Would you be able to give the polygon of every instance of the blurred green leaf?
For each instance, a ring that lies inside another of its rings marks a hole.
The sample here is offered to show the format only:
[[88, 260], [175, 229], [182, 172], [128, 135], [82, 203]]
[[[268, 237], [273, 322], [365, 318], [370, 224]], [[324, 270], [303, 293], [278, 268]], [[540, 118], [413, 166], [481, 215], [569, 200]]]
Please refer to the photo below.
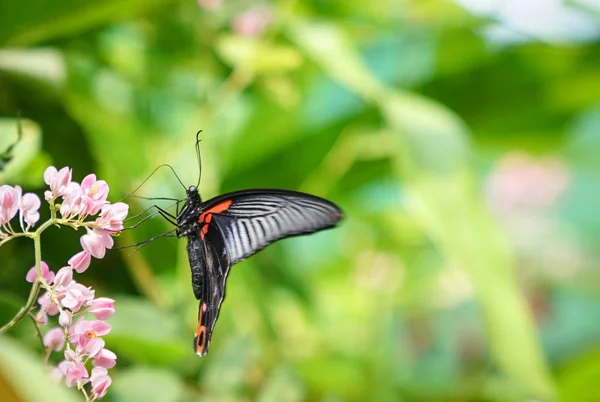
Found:
[[130, 369], [120, 370], [114, 377], [114, 381], [109, 391], [110, 397], [117, 401], [136, 402], [180, 402], [189, 400], [186, 396], [185, 385], [175, 372], [164, 369], [144, 367], [136, 367]]
[[409, 208], [443, 252], [469, 274], [476, 288], [485, 314], [493, 353], [497, 362], [504, 371], [522, 384], [526, 393], [552, 399], [553, 387], [537, 341], [534, 328], [524, 300], [512, 275], [512, 257], [504, 239], [477, 194], [477, 188], [469, 165], [465, 125], [452, 113], [434, 102], [410, 94], [387, 90], [374, 80], [365, 68], [341, 30], [333, 26], [297, 22], [292, 33], [295, 40], [333, 77], [369, 100], [376, 100], [390, 128], [398, 140], [398, 172], [406, 187]]
[[92, 7], [87, 1], [77, 0], [69, 0], [54, 4], [41, 0], [34, 0], [29, 2], [25, 11], [21, 3], [4, 1], [0, 4], [0, 42], [6, 46], [22, 46], [35, 44], [66, 35], [72, 35], [78, 32], [85, 31], [102, 24], [129, 17], [145, 12], [150, 8], [168, 2], [168, 0], [154, 0], [150, 1], [132, 0], [123, 1], [113, 0], [105, 0], [95, 3]]
[[217, 41], [216, 46], [221, 57], [233, 68], [240, 68], [244, 70], [255, 74], [274, 73], [279, 73], [298, 68], [302, 62], [301, 54], [294, 48], [290, 46], [276, 45], [271, 45], [260, 40], [260, 39], [236, 36], [223, 36]]
[[110, 322], [113, 328], [110, 334], [106, 336], [108, 344], [119, 354], [131, 359], [141, 362], [159, 364], [172, 367], [178, 364], [192, 352], [191, 341], [183, 337], [188, 334], [186, 330], [178, 320], [177, 316], [166, 311], [162, 311], [152, 305], [146, 300], [140, 298], [124, 297], [118, 297], [115, 306], [117, 311]]
[[16, 183], [22, 186], [37, 186], [43, 183], [43, 173], [48, 163], [48, 157], [44, 154], [40, 154], [41, 136], [41, 130], [37, 124], [27, 119], [21, 119], [22, 134], [22, 138], [19, 139], [18, 132], [18, 119], [0, 119], [0, 151], [4, 153], [9, 152], [9, 158], [5, 163], [4, 169], [0, 170], [0, 183]]
[[68, 402], [81, 400], [81, 395], [77, 395], [75, 389], [68, 389], [63, 382], [58, 383], [51, 377], [50, 372], [45, 366], [42, 355], [36, 356], [14, 340], [2, 335], [0, 339], [0, 394], [5, 401], [16, 400], [27, 402], [46, 402], [57, 401]]
[[294, 373], [289, 368], [281, 367], [272, 371], [258, 395], [257, 400], [259, 402], [293, 402], [306, 400], [305, 393], [302, 384]]

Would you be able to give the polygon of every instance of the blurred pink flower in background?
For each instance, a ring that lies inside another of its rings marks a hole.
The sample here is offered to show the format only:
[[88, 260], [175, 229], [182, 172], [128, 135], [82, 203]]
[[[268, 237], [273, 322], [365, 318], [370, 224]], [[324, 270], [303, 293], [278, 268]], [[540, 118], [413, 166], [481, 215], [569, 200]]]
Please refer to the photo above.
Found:
[[232, 28], [233, 32], [239, 35], [252, 37], [253, 36], [257, 36], [263, 33], [266, 29], [271, 19], [271, 12], [268, 7], [264, 6], [257, 6], [240, 13], [236, 16], [234, 18], [232, 22]]
[[536, 157], [521, 151], [513, 151], [500, 159], [487, 179], [486, 192], [488, 203], [506, 230], [518, 253], [521, 267], [527, 269], [535, 268], [543, 275], [550, 275], [556, 278], [564, 278], [573, 275], [581, 265], [584, 258], [577, 240], [566, 223], [560, 220], [556, 212], [561, 197], [565, 195], [571, 183], [571, 172], [567, 162], [557, 157], [550, 156]]
[[552, 157], [546, 157], [537, 159], [523, 152], [511, 152], [499, 161], [487, 180], [487, 194], [489, 202], [495, 210], [502, 213], [516, 209], [540, 209], [547, 208], [553, 205], [569, 186], [571, 178], [568, 165], [559, 159]]
[[221, 6], [223, 2], [222, 0], [197, 0], [197, 5], [198, 3], [199, 7], [204, 9], [208, 11], [214, 11], [218, 10]]

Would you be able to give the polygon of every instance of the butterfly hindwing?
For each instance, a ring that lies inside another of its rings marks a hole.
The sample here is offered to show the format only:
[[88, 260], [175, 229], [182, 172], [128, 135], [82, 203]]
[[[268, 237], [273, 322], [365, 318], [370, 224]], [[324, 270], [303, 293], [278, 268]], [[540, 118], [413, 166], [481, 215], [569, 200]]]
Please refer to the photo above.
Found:
[[200, 217], [216, 223], [223, 236], [230, 264], [232, 265], [252, 255], [276, 240], [292, 236], [309, 233], [335, 226], [342, 216], [340, 209], [334, 204], [322, 198], [303, 193], [284, 190], [245, 190], [226, 194], [207, 201], [203, 205], [204, 212]]
[[186, 202], [177, 217], [177, 236], [188, 236], [188, 252], [192, 275], [192, 283], [195, 296], [199, 301], [198, 322], [194, 340], [194, 347], [197, 354], [201, 356], [207, 354], [213, 330], [225, 295], [225, 286], [228, 273], [231, 266], [257, 252], [276, 240], [297, 235], [310, 233], [335, 226], [343, 216], [340, 209], [334, 204], [324, 199], [304, 193], [285, 190], [272, 190], [266, 189], [246, 190], [225, 194], [206, 201], [202, 202], [195, 186], [188, 188]]
[[192, 284], [195, 295], [199, 302], [198, 322], [194, 339], [194, 347], [197, 354], [203, 356], [207, 353], [213, 331], [225, 294], [225, 283], [229, 268], [227, 260], [226, 251], [221, 234], [214, 224], [208, 224], [205, 233], [201, 232], [197, 235], [189, 235], [188, 252], [190, 264], [192, 271]]

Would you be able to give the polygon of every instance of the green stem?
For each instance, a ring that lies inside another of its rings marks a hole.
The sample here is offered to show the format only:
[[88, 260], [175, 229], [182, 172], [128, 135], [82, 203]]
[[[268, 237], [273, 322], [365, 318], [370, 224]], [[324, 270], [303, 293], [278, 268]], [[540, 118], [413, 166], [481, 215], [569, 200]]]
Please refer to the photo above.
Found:
[[33, 307], [37, 299], [40, 289], [42, 276], [41, 273], [41, 254], [40, 235], [42, 228], [50, 226], [49, 225], [45, 226], [52, 220], [49, 220], [36, 231], [32, 236], [34, 243], [35, 261], [38, 279], [33, 283], [27, 302], [9, 322], [0, 328], [0, 335], [12, 328], [26, 316]]
[[41, 247], [40, 238], [43, 231], [49, 227], [56, 224], [69, 226], [76, 230], [82, 225], [71, 221], [68, 219], [63, 219], [57, 218], [55, 209], [51, 207], [51, 218], [40, 226], [35, 232], [15, 233], [8, 238], [0, 242], [0, 246], [9, 240], [15, 237], [23, 236], [32, 238], [34, 242], [35, 263], [37, 274], [37, 279], [32, 286], [26, 303], [9, 322], [0, 328], [0, 335], [12, 328], [26, 316], [34, 306], [38, 297], [41, 285], [48, 289], [48, 285], [43, 278], [41, 270]]
[[45, 350], [46, 348], [43, 342], [43, 337], [42, 335], [34, 314], [30, 312], [27, 313], [27, 315], [31, 320], [33, 325], [36, 332], [36, 334], [39, 339], [41, 344], [42, 350]]

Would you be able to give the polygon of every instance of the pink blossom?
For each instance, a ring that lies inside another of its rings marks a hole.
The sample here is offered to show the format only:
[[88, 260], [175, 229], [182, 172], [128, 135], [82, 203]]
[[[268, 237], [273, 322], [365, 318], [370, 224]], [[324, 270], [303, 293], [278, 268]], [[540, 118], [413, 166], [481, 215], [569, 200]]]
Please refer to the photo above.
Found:
[[59, 270], [54, 278], [56, 286], [62, 287], [65, 288], [69, 286], [73, 280], [73, 270], [68, 266], [67, 266], [60, 269]]
[[66, 187], [71, 181], [72, 172], [70, 168], [66, 167], [62, 168], [59, 172], [54, 166], [50, 166], [45, 170], [44, 175], [44, 179], [45, 183], [49, 185], [50, 191], [45, 191], [45, 199], [49, 200], [58, 196], [62, 196]]
[[89, 267], [91, 260], [91, 254], [86, 251], [81, 251], [69, 259], [68, 262], [69, 266], [77, 272], [82, 274]]
[[63, 191], [63, 201], [60, 207], [60, 212], [63, 218], [65, 218], [78, 215], [82, 209], [81, 204], [82, 193], [81, 188], [79, 184], [75, 182], [70, 182]]
[[88, 373], [86, 369], [80, 361], [74, 360], [63, 360], [58, 366], [62, 373], [66, 377], [65, 381], [66, 381], [67, 386], [72, 387], [76, 385], [78, 381], [88, 378]]
[[92, 230], [88, 230], [87, 234], [81, 237], [80, 242], [84, 250], [90, 254], [94, 257], [100, 259], [104, 257], [106, 249], [112, 248], [114, 242], [108, 231], [101, 229], [94, 229]]
[[62, 380], [64, 376], [62, 372], [58, 366], [56, 366], [52, 368], [50, 373], [52, 378], [53, 379], [57, 382], [61, 381]]
[[60, 312], [58, 321], [61, 326], [66, 327], [72, 324], [72, 313], [68, 310], [62, 310]]
[[48, 317], [47, 312], [41, 309], [36, 313], [35, 320], [38, 325], [46, 325], [48, 322]]
[[71, 335], [71, 342], [83, 348], [87, 343], [91, 339], [108, 334], [112, 328], [110, 324], [99, 320], [90, 321], [90, 320], [81, 319], [71, 327], [69, 331]]
[[104, 348], [96, 355], [94, 360], [92, 362], [93, 367], [103, 367], [108, 369], [113, 367], [116, 365], [116, 361], [117, 357], [115, 353], [109, 350]]
[[51, 301], [50, 296], [46, 291], [43, 295], [38, 298], [38, 302], [40, 305], [40, 309], [48, 314], [52, 316], [57, 314], [59, 310], [58, 311], [58, 306], [53, 302]]
[[104, 205], [100, 214], [96, 221], [99, 227], [108, 231], [120, 231], [124, 229], [123, 222], [126, 217], [128, 213], [129, 206], [126, 203], [118, 202], [114, 204]]
[[97, 398], [102, 398], [105, 394], [112, 381], [110, 377], [107, 373], [107, 369], [103, 367], [94, 367], [92, 370], [92, 374], [90, 379], [92, 387], [92, 391], [93, 395]]
[[87, 311], [94, 313], [95, 317], [100, 320], [105, 320], [109, 318], [113, 315], [115, 311], [114, 306], [114, 300], [109, 298], [103, 297], [92, 300], [89, 304], [91, 306]]
[[560, 196], [564, 194], [570, 183], [571, 179], [569, 167], [564, 161], [554, 157], [536, 158], [524, 152], [511, 152], [501, 159], [487, 180], [487, 195], [493, 207], [501, 213], [510, 213], [516, 210], [542, 210], [555, 204]]
[[102, 338], [96, 337], [89, 339], [83, 347], [78, 346], [78, 352], [93, 357], [99, 354], [105, 345], [105, 341]]
[[107, 203], [106, 199], [108, 195], [109, 189], [108, 184], [103, 180], [96, 180], [96, 174], [89, 174], [81, 181], [82, 200], [85, 205], [85, 208], [83, 213], [91, 215], [97, 214], [103, 206]]
[[43, 343], [46, 347], [55, 351], [59, 351], [63, 348], [65, 340], [64, 331], [62, 328], [57, 327], [50, 330], [46, 333], [43, 339]]
[[198, 5], [208, 11], [214, 11], [218, 10], [221, 6], [222, 4], [222, 0], [197, 0]]
[[65, 294], [60, 303], [65, 307], [70, 309], [71, 311], [76, 312], [85, 304], [93, 299], [95, 291], [91, 288], [86, 287], [78, 283], [73, 281], [65, 290]]
[[232, 25], [232, 29], [236, 34], [244, 36], [257, 36], [263, 33], [267, 27], [271, 18], [271, 12], [265, 6], [261, 6], [243, 12], [237, 15], [233, 20]]
[[21, 213], [22, 218], [28, 225], [28, 227], [33, 225], [39, 220], [40, 216], [38, 211], [40, 207], [41, 203], [39, 197], [32, 193], [27, 193], [21, 197], [19, 206]]
[[[55, 277], [54, 272], [50, 271], [48, 265], [43, 261], [41, 261], [41, 270], [42, 276], [46, 282], [51, 285]], [[37, 272], [36, 265], [30, 269], [26, 275], [26, 282], [34, 283], [37, 279]]]
[[2, 185], [0, 188], [0, 225], [3, 225], [10, 221], [14, 217], [18, 211], [19, 203], [21, 194], [21, 190], [19, 186], [13, 187], [6, 185]]

